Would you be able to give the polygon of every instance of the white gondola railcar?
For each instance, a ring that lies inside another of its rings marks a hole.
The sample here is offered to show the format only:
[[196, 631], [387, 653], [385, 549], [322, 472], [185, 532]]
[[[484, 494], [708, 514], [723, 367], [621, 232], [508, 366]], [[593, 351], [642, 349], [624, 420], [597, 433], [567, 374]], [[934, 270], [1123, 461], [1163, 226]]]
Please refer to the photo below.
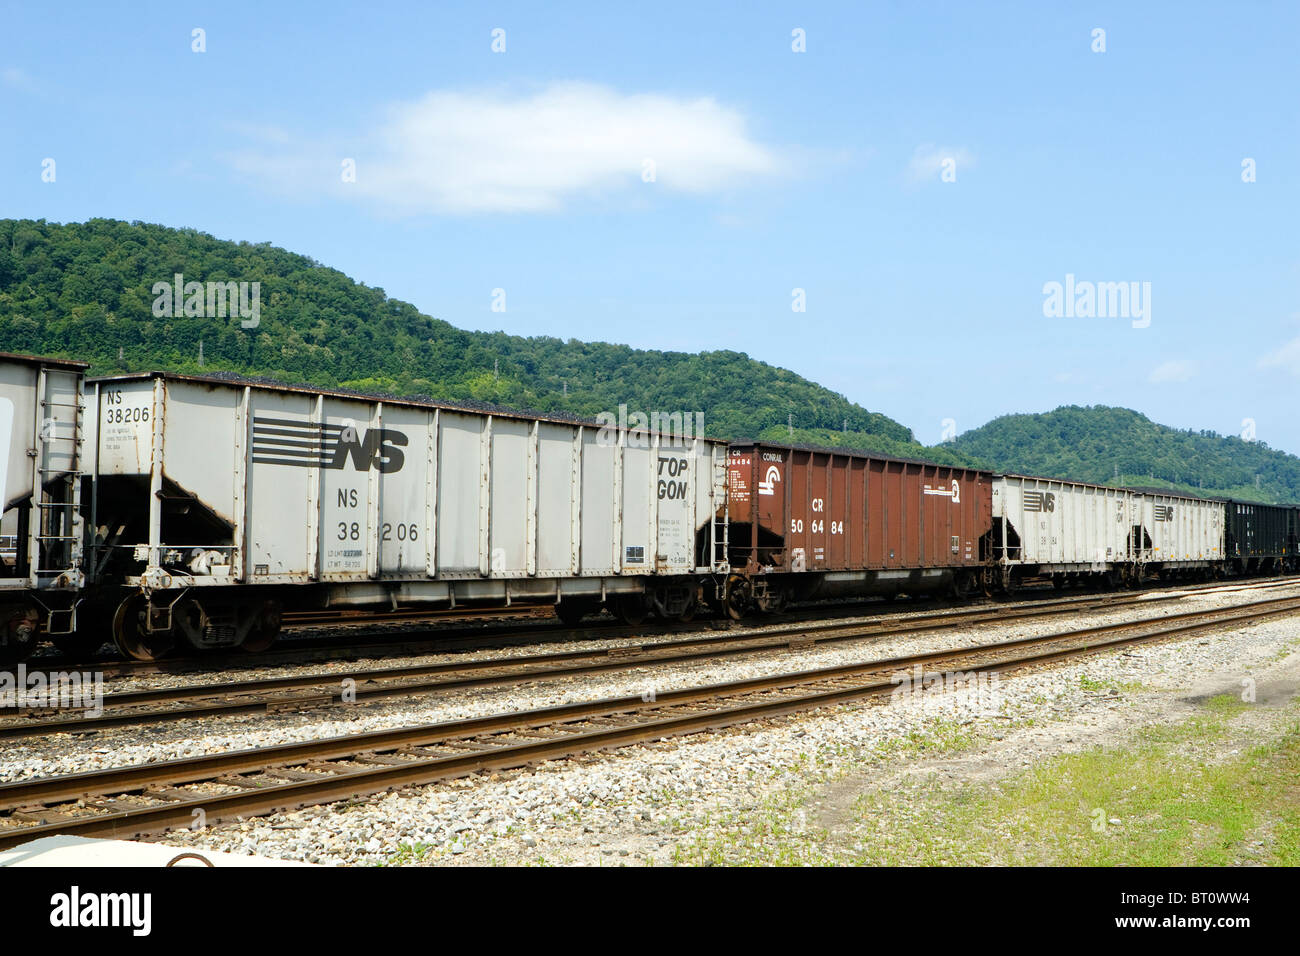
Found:
[[725, 575], [726, 444], [716, 440], [630, 431], [547, 417], [217, 377], [149, 373], [93, 380], [96, 564], [126, 589], [115, 596], [114, 637], [123, 653], [146, 659], [165, 652], [178, 637], [198, 647], [261, 646], [274, 637], [284, 607], [553, 603], [569, 620], [604, 604], [631, 621], [652, 609], [665, 616], [688, 615], [711, 575]]
[[0, 659], [6, 662], [18, 661], [31, 652], [41, 635], [62, 638], [75, 630], [77, 601], [84, 581], [81, 559], [80, 481], [83, 363], [0, 352], [0, 512], [0, 618]]
[[1050, 577], [1059, 584], [1069, 580], [1100, 579], [1113, 586], [1122, 582], [1139, 582], [1152, 572], [1166, 578], [1208, 571], [1222, 561], [1224, 525], [1222, 502], [1174, 494], [1128, 489], [1020, 475], [998, 475], [992, 484], [993, 546], [1004, 586], [1029, 577]]
[[1223, 502], [1164, 492], [1143, 490], [1134, 492], [1133, 509], [1133, 540], [1140, 546], [1133, 556], [1134, 566], [1131, 575], [1139, 581], [1148, 573], [1156, 573], [1163, 579], [1196, 575], [1205, 570], [1219, 567], [1225, 556], [1225, 519]]

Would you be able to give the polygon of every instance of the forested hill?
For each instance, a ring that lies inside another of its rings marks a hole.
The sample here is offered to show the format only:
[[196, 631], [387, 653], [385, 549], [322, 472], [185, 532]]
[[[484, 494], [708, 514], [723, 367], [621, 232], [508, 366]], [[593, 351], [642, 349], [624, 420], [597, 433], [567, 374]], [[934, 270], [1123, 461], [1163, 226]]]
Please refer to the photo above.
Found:
[[[230, 371], [302, 383], [408, 396], [479, 400], [517, 408], [592, 416], [625, 405], [644, 412], [704, 412], [706, 433], [722, 437], [788, 436], [789, 415], [797, 427], [851, 432], [859, 444], [914, 454], [921, 450], [908, 429], [796, 374], [727, 350], [695, 354], [638, 350], [622, 345], [464, 331], [303, 256], [270, 245], [223, 241], [193, 230], [107, 220], [65, 225], [29, 220], [0, 220], [0, 350], [72, 357], [92, 362], [92, 374], [162, 369], [195, 373]], [[256, 328], [242, 328], [239, 318], [155, 317], [153, 284], [170, 283], [177, 272], [188, 282], [260, 281], [260, 321]]]
[[964, 455], [997, 463], [1004, 470], [1030, 474], [1043, 474], [1090, 482], [1136, 486], [1174, 487], [1193, 493], [1213, 493], [1265, 501], [1300, 502], [1300, 458], [1268, 447], [1265, 443], [1203, 431], [1184, 431], [1160, 425], [1133, 410], [1104, 406], [1064, 406], [1043, 414], [1020, 414], [1001, 417], [961, 435], [946, 446]]
[[[918, 445], [909, 429], [795, 374], [730, 351], [689, 353], [636, 350], [624, 345], [464, 331], [307, 258], [270, 245], [221, 241], [199, 231], [109, 220], [64, 225], [30, 220], [0, 220], [0, 350], [72, 357], [92, 362], [92, 374], [161, 369], [195, 373], [226, 371], [378, 393], [488, 402], [515, 408], [593, 416], [625, 404], [632, 410], [667, 413], [703, 411], [707, 434], [859, 448], [907, 457], [1114, 484], [1158, 485], [1272, 501], [1300, 501], [1300, 460], [1257, 443], [1166, 428], [1129, 409], [1065, 407], [1046, 414], [1004, 416], [938, 447]], [[176, 272], [196, 282], [260, 282], [260, 316], [256, 328], [243, 328], [239, 317], [155, 316], [154, 284], [171, 282]]]

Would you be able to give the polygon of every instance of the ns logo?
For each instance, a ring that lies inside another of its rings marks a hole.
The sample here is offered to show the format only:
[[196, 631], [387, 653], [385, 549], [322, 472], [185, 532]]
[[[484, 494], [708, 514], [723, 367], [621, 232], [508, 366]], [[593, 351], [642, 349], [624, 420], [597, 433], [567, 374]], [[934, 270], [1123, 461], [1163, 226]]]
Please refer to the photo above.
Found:
[[1023, 494], [1023, 507], [1026, 512], [1055, 512], [1055, 494], [1051, 492], [1034, 491], [1026, 490]]
[[253, 426], [252, 462], [296, 467], [342, 470], [350, 463], [357, 472], [375, 469], [382, 473], [398, 472], [406, 461], [402, 449], [410, 443], [407, 434], [394, 429], [381, 427], [360, 429], [350, 422], [342, 424], [316, 423], [255, 416]]
[[398, 472], [404, 466], [404, 454], [400, 449], [408, 444], [408, 437], [402, 432], [385, 428], [369, 429], [359, 434], [357, 429], [349, 427], [344, 429], [338, 442], [334, 447], [332, 459], [322, 467], [333, 469], [343, 469], [350, 458], [354, 470], [364, 471], [374, 468], [383, 473]]

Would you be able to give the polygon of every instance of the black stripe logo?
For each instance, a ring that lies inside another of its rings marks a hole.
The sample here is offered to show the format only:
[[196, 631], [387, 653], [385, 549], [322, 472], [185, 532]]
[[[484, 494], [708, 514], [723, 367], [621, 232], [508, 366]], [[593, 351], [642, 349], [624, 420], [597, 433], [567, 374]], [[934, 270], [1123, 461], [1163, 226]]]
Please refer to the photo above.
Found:
[[383, 473], [398, 472], [404, 466], [404, 454], [400, 449], [408, 445], [408, 437], [402, 432], [387, 428], [359, 429], [350, 425], [307, 422], [254, 416], [252, 460], [257, 463], [341, 470], [350, 459], [355, 470], [364, 471], [374, 468]]
[[1023, 507], [1026, 512], [1054, 512], [1055, 496], [1053, 492], [1031, 491], [1026, 490], [1023, 494]]

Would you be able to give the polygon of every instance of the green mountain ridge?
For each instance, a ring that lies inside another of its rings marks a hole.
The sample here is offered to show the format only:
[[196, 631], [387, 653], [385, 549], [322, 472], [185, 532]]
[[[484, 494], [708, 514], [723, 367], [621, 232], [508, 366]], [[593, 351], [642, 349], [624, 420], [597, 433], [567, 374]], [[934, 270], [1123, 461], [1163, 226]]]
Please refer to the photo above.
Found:
[[1158, 424], [1135, 410], [1109, 406], [1062, 406], [1048, 413], [1004, 415], [959, 436], [944, 447], [972, 458], [995, 462], [1003, 470], [1029, 474], [1040, 474], [1100, 484], [1167, 488], [1198, 495], [1226, 496], [1261, 501], [1300, 501], [1300, 458], [1268, 447], [1266, 443], [1204, 431], [1181, 430]]
[[[383, 394], [473, 400], [524, 409], [592, 416], [603, 411], [617, 413], [619, 404], [647, 413], [704, 412], [707, 435], [757, 437], [793, 418], [803, 428], [848, 428], [882, 441], [919, 449], [910, 430], [794, 373], [731, 351], [690, 353], [637, 350], [623, 345], [461, 330], [310, 259], [270, 245], [224, 241], [194, 230], [98, 219], [81, 224], [57, 224], [31, 220], [0, 220], [0, 349], [89, 360], [92, 375], [160, 369], [196, 373], [221, 370], [327, 387], [342, 387]], [[189, 282], [259, 281], [261, 314], [257, 328], [244, 329], [239, 318], [155, 317], [153, 284], [170, 283], [178, 272]]]
[[[190, 373], [230, 372], [297, 383], [383, 394], [484, 402], [520, 409], [593, 417], [626, 404], [631, 411], [704, 413], [706, 435], [861, 449], [941, 463], [1040, 474], [1099, 483], [1164, 486], [1199, 494], [1226, 494], [1258, 500], [1300, 500], [1300, 459], [1252, 441], [1167, 428], [1129, 409], [1067, 406], [1042, 414], [1004, 416], [941, 445], [924, 447], [907, 427], [792, 372], [732, 351], [689, 353], [634, 349], [624, 345], [462, 330], [311, 259], [274, 246], [222, 240], [196, 230], [102, 219], [66, 224], [4, 218], [0, 223], [0, 350], [89, 360], [92, 375], [159, 369]], [[189, 282], [260, 282], [260, 321], [256, 328], [243, 328], [238, 317], [154, 316], [154, 283], [171, 283], [178, 272]]]

